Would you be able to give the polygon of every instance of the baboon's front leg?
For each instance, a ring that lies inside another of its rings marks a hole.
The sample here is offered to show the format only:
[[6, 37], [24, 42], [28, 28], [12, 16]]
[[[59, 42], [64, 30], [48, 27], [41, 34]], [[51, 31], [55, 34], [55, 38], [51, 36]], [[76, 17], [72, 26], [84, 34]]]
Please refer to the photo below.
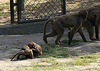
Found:
[[96, 39], [99, 40], [99, 29], [100, 19], [100, 15], [96, 18], [95, 27], [95, 31]]
[[81, 21], [77, 23], [69, 33], [68, 31], [68, 36], [69, 40], [68, 44], [69, 46], [71, 42], [75, 33], [77, 32], [82, 25], [82, 21]]
[[[78, 31], [82, 38], [84, 42], [88, 42], [87, 41], [82, 31], [82, 27], [81, 29], [80, 27]], [[69, 30], [73, 30], [69, 27], [68, 28]]]
[[96, 25], [95, 27], [95, 31], [96, 39], [99, 40], [99, 25]]
[[41, 56], [42, 52], [40, 51], [42, 51], [40, 46], [38, 47], [34, 47], [36, 48], [32, 51], [38, 51]]
[[94, 37], [94, 29], [92, 23], [87, 20], [85, 22], [84, 20], [82, 27], [83, 25], [84, 29], [85, 27], [89, 35], [89, 38], [92, 40], [96, 40]]

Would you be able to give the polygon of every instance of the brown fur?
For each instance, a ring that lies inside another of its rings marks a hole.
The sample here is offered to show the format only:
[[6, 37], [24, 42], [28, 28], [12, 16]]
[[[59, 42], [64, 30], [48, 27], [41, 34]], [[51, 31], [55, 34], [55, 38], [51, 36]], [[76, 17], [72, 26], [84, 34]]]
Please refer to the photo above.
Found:
[[[99, 32], [100, 18], [100, 3], [96, 3], [94, 4], [90, 7], [86, 9], [88, 13], [87, 18], [87, 20], [83, 21], [83, 22], [82, 26], [85, 27], [88, 33], [91, 40], [99, 40]], [[73, 32], [71, 33], [69, 32], [68, 36], [69, 34], [69, 38], [70, 38]], [[94, 38], [94, 30], [93, 25], [95, 28], [95, 37], [97, 38]], [[84, 9], [84, 11], [85, 11], [85, 10]], [[70, 34], [71, 34], [71, 35], [70, 36]], [[70, 41], [70, 40], [69, 39], [69, 41]]]
[[[60, 43], [60, 39], [62, 36], [64, 32], [64, 28], [69, 27], [73, 27], [74, 25], [74, 27], [68, 34], [69, 40], [69, 44], [68, 42], [69, 46], [71, 42], [74, 35], [78, 30], [81, 35], [84, 41], [86, 41], [86, 40], [81, 30], [81, 26], [83, 21], [86, 20], [87, 16], [87, 12], [83, 10], [78, 12], [72, 13], [68, 13], [65, 15], [64, 15], [50, 19], [44, 24], [44, 28], [43, 39], [46, 44], [47, 42], [47, 37], [52, 37], [56, 35], [57, 35], [57, 39], [56, 39], [55, 43], [58, 44]], [[52, 32], [48, 34], [46, 34], [46, 27], [49, 22], [51, 22]]]
[[[87, 18], [88, 21], [91, 22], [92, 25], [91, 27], [94, 26], [95, 27], [95, 37], [96, 37], [96, 40], [99, 40], [99, 25], [100, 25], [100, 3], [96, 3], [94, 4], [91, 7], [87, 8], [87, 11], [88, 11], [88, 18]], [[94, 38], [94, 30], [92, 30], [90, 31], [90, 29], [87, 29], [89, 34], [91, 34], [90, 37], [91, 40], [94, 40], [95, 38]], [[86, 23], [85, 24], [86, 25]], [[92, 33], [92, 34], [91, 33]]]
[[31, 47], [29, 48], [33, 50], [34, 57], [36, 57], [42, 54], [42, 50], [41, 46], [33, 42], [31, 42], [27, 44], [29, 45], [27, 46]]
[[[90, 7], [86, 9], [88, 13], [87, 20], [83, 21], [83, 22], [82, 26], [86, 28], [88, 33], [89, 33], [89, 36], [91, 40], [99, 40], [99, 32], [100, 18], [100, 3], [96, 3], [94, 4]], [[93, 25], [95, 28], [95, 39], [94, 36], [94, 30]], [[69, 34], [69, 36], [70, 36], [70, 35]]]
[[[15, 57], [16, 55], [18, 60], [20, 56], [21, 55], [30, 56], [33, 60], [34, 57], [32, 49], [30, 49], [30, 47], [26, 45], [24, 45], [20, 51], [14, 55], [11, 59], [11, 62]], [[18, 55], [18, 56], [17, 57], [17, 55]]]
[[94, 35], [94, 31], [92, 23], [90, 21], [86, 20], [87, 21], [84, 21], [82, 26], [85, 27], [85, 28], [87, 31], [89, 35], [89, 37], [91, 40], [95, 40], [95, 39], [93, 35]]

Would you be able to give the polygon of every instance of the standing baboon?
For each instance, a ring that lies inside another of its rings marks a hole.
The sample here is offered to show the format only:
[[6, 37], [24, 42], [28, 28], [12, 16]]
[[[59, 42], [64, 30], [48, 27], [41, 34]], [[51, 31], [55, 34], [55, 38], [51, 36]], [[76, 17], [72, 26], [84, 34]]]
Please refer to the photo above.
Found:
[[[86, 39], [83, 34], [81, 30], [81, 26], [83, 21], [86, 20], [87, 16], [87, 11], [83, 10], [81, 10], [81, 11], [73, 13], [68, 13], [65, 15], [64, 15], [50, 19], [44, 24], [44, 28], [43, 39], [45, 43], [49, 43], [47, 41], [47, 37], [52, 37], [57, 35], [57, 39], [56, 39], [55, 43], [58, 44], [60, 43], [60, 39], [62, 36], [64, 32], [64, 28], [69, 27], [73, 27], [74, 25], [74, 27], [68, 34], [69, 40], [68, 44], [69, 46], [71, 42], [74, 35], [78, 30], [79, 32], [85, 42], [86, 40]], [[48, 34], [46, 34], [46, 27], [49, 22], [51, 22], [51, 24], [52, 32]]]
[[[32, 49], [30, 49], [30, 47], [26, 45], [24, 45], [20, 51], [21, 51], [15, 54], [11, 59], [11, 62], [15, 58], [15, 56], [17, 56], [17, 61], [20, 58], [20, 55], [25, 55], [26, 57], [29, 57], [33, 59], [34, 57]], [[18, 55], [18, 56], [17, 56]]]
[[[94, 4], [90, 7], [86, 9], [83, 11], [87, 10], [88, 14], [87, 16], [87, 20], [84, 20], [82, 26], [86, 28], [86, 29], [89, 34], [90, 39], [92, 40], [99, 40], [99, 32], [100, 18], [100, 3], [96, 3]], [[72, 38], [71, 38], [73, 35], [72, 36], [73, 32], [72, 33], [70, 32], [68, 33], [69, 41], [69, 45], [70, 43]], [[95, 35], [96, 39], [94, 37], [94, 32], [93, 25], [95, 28]], [[74, 30], [73, 29], [73, 31], [74, 31]], [[75, 31], [76, 31], [76, 30], [75, 29]]]
[[30, 42], [29, 44], [28, 42], [28, 47], [29, 45], [30, 49], [32, 49], [34, 56], [35, 57], [36, 57], [42, 54], [42, 50], [41, 46], [37, 44], [34, 42]]
[[[99, 40], [99, 31], [100, 19], [100, 3], [96, 3], [91, 6], [92, 7], [87, 8], [88, 13], [88, 17], [87, 20], [91, 22], [92, 26], [96, 27], [95, 28], [95, 34], [96, 40]], [[92, 35], [89, 37], [93, 38], [94, 33], [93, 31], [93, 35]], [[92, 32], [87, 32], [90, 34]], [[88, 30], [90, 30], [89, 28]], [[85, 22], [85, 24], [86, 24], [86, 23]]]
[[[82, 26], [86, 28], [88, 33], [89, 33], [89, 36], [91, 40], [99, 40], [99, 32], [100, 18], [100, 3], [96, 3], [94, 4], [90, 7], [86, 9], [88, 13], [88, 15], [87, 20], [84, 21], [82, 25]], [[94, 38], [94, 30], [93, 25], [95, 28], [95, 37], [97, 38]]]
[[[100, 3], [95, 3], [97, 4], [94, 4], [90, 7], [86, 9], [83, 11], [87, 10], [88, 14], [87, 16], [87, 20], [84, 20], [82, 26], [86, 28], [86, 29], [89, 34], [90, 39], [92, 40], [99, 40], [99, 32], [100, 18]], [[69, 39], [69, 45], [71, 40], [71, 35], [74, 36], [72, 35], [73, 33], [74, 32], [70, 33], [69, 31], [68, 35]], [[94, 37], [94, 32], [93, 25], [95, 28], [95, 35], [96, 39]], [[75, 31], [76, 31], [76, 30], [75, 29]]]

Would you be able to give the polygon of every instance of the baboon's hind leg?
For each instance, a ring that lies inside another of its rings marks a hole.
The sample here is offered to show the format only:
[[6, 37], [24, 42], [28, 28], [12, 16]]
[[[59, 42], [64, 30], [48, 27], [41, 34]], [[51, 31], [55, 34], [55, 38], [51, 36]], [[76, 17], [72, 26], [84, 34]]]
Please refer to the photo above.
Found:
[[16, 54], [11, 58], [11, 62], [15, 57], [15, 56], [20, 55], [20, 52]]
[[84, 42], [88, 42], [87, 41], [82, 31], [82, 27], [81, 29], [80, 27], [78, 31], [82, 38]]
[[[57, 37], [55, 41], [56, 44], [60, 44], [60, 40], [64, 32], [64, 29], [60, 21], [58, 19], [55, 23], [54, 21], [55, 25], [54, 23], [54, 28], [57, 34]], [[56, 27], [56, 28], [55, 29], [55, 27]]]
[[60, 40], [64, 32], [64, 30], [63, 28], [61, 32], [61, 28], [60, 31], [58, 29], [59, 33], [58, 32], [57, 36], [55, 43], [57, 44], [60, 44]]
[[53, 29], [52, 32], [48, 34], [47, 34], [44, 36], [43, 37], [44, 42], [47, 44], [48, 43], [47, 38], [48, 37], [52, 37], [56, 35], [56, 33]]
[[15, 56], [20, 55], [24, 53], [24, 51], [21, 51], [17, 53], [11, 58], [11, 62], [15, 57]]

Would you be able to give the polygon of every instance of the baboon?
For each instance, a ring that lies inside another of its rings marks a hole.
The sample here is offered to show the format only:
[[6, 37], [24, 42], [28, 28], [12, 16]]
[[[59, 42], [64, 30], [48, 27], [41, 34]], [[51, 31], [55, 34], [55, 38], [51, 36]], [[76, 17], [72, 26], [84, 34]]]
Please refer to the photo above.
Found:
[[[82, 26], [83, 27], [85, 27], [88, 33], [91, 40], [95, 40], [99, 40], [99, 31], [100, 17], [100, 3], [95, 3], [97, 4], [94, 4], [90, 7], [86, 9], [83, 11], [87, 10], [88, 14], [87, 16], [87, 20], [84, 20]], [[72, 39], [73, 34], [72, 36], [73, 32], [72, 33], [70, 32], [68, 33], [69, 41], [69, 45]], [[94, 37], [94, 32], [93, 25], [95, 28], [95, 35], [96, 39]], [[73, 29], [73, 31], [74, 31], [74, 30]], [[75, 31], [76, 31], [76, 30], [75, 29]]]
[[[86, 20], [88, 12], [87, 14], [87, 11], [83, 10], [80, 10], [82, 11], [71, 13], [67, 13], [66, 15], [58, 16], [59, 17], [52, 18], [46, 21], [45, 25], [44, 23], [44, 28], [43, 39], [45, 43], [49, 43], [47, 41], [47, 37], [52, 37], [57, 35], [57, 38], [55, 42], [56, 44], [60, 44], [60, 39], [62, 36], [64, 32], [64, 28], [69, 27], [73, 27], [73, 28], [68, 34], [69, 40], [68, 44], [69, 46], [75, 33], [78, 31], [85, 42], [86, 42], [86, 39], [81, 30], [81, 26], [83, 21]], [[46, 27], [49, 22], [51, 22], [51, 24], [52, 32], [48, 34], [46, 34]]]
[[[100, 3], [96, 3], [94, 4], [90, 7], [86, 9], [83, 11], [87, 10], [88, 14], [87, 16], [87, 20], [84, 20], [82, 26], [83, 27], [85, 27], [88, 33], [90, 38], [92, 41], [95, 40], [99, 40], [99, 32], [100, 18]], [[74, 34], [69, 32], [68, 35], [69, 39], [69, 43], [70, 45], [71, 35]], [[95, 37], [97, 38], [94, 38], [94, 30], [93, 25], [95, 28]]]
[[[17, 60], [20, 58], [20, 55], [25, 55], [26, 57], [29, 57], [33, 59], [34, 57], [32, 49], [30, 49], [30, 47], [26, 45], [23, 46], [22, 49], [11, 58], [11, 62], [15, 58], [15, 56], [17, 56]], [[18, 56], [17, 56], [18, 55]]]
[[[93, 33], [90, 37], [91, 38], [95, 39], [96, 37], [96, 40], [99, 40], [99, 32], [100, 18], [100, 3], [96, 3], [91, 6], [92, 7], [87, 8], [88, 15], [87, 20], [91, 22], [92, 26], [96, 27], [95, 28], [95, 38], [92, 36], [94, 36], [94, 30], [92, 33], [92, 31], [87, 33], [89, 33], [89, 34]], [[86, 25], [86, 24], [87, 23], [83, 24]], [[90, 30], [89, 28], [88, 30]]]
[[41, 46], [37, 44], [34, 42], [30, 42], [29, 44], [28, 42], [28, 47], [29, 45], [30, 49], [32, 49], [34, 56], [35, 57], [36, 57], [42, 54], [42, 50]]
[[85, 20], [82, 25], [82, 27], [84, 27], [87, 31], [89, 35], [89, 37], [91, 40], [95, 40], [94, 35], [93, 37], [94, 33], [94, 29], [92, 24], [89, 20]]

